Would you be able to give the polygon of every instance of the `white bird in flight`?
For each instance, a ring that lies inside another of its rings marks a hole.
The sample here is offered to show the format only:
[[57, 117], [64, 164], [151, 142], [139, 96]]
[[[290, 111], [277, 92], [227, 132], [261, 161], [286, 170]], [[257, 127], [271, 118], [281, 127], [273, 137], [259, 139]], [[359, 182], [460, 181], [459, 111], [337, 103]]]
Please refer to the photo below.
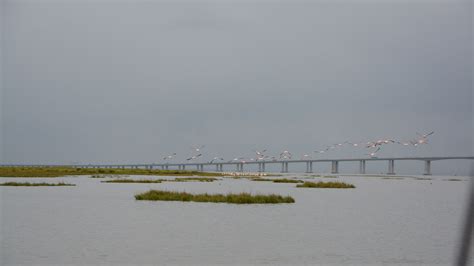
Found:
[[378, 147], [375, 151], [368, 154], [366, 155], [368, 155], [372, 158], [376, 158], [377, 156], [376, 157], [377, 152], [382, 148], [380, 147]]
[[215, 157], [208, 163], [212, 163], [216, 161], [222, 161], [225, 159], [221, 157]]
[[269, 157], [264, 154], [267, 150], [265, 149], [261, 151], [259, 151], [255, 150], [256, 156], [256, 160], [263, 160]]
[[280, 154], [280, 159], [290, 159], [292, 158], [292, 154], [288, 151], [286, 150], [281, 153]]
[[304, 154], [304, 156], [303, 154], [301, 158], [302, 160], [311, 159], [311, 155], [307, 154]]
[[418, 145], [421, 144], [425, 144], [429, 143], [427, 141], [428, 136], [432, 135], [433, 133], [434, 135], [434, 131], [431, 132], [426, 134], [422, 134], [416, 133], [420, 138], [416, 140], [416, 141]]
[[176, 155], [176, 153], [173, 153], [173, 154], [165, 156], [164, 158], [163, 156], [163, 160], [168, 160], [173, 159]]
[[200, 152], [201, 150], [202, 149], [206, 146], [204, 145], [199, 145], [197, 146], [192, 146], [192, 149], [196, 152]]
[[195, 159], [203, 155], [201, 154], [197, 154], [199, 155], [195, 155], [191, 157], [186, 159], [188, 161], [194, 160]]

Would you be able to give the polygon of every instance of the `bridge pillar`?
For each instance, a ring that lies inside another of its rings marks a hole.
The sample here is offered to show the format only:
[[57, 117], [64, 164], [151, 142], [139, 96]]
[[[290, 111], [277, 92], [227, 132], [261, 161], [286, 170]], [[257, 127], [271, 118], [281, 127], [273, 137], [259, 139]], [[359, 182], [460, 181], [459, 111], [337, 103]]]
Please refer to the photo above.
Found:
[[359, 170], [359, 174], [366, 174], [366, 161], [364, 160], [360, 160]]
[[425, 166], [424, 175], [431, 175], [431, 162], [430, 160], [426, 160], [425, 162]]
[[200, 171], [203, 172], [204, 170], [204, 165], [200, 165]]
[[333, 174], [338, 174], [338, 163], [340, 162], [336, 161], [332, 161], [332, 165], [331, 172]]
[[240, 172], [244, 172], [244, 165], [242, 162], [240, 165]]
[[282, 171], [280, 172], [284, 173], [288, 173], [288, 162], [282, 162]]
[[306, 162], [306, 173], [311, 173], [313, 172], [312, 167], [313, 162]]
[[169, 166], [167, 164], [165, 167], [165, 170], [169, 170]]
[[219, 168], [221, 173], [222, 171], [223, 173], [223, 164], [220, 164]]
[[182, 165], [182, 170], [186, 170], [186, 165]]
[[219, 164], [216, 164], [216, 172], [219, 172]]
[[163, 164], [161, 167], [162, 170], [165, 170], [165, 166]]
[[386, 174], [391, 175], [395, 175], [394, 168], [394, 160], [389, 160], [388, 163], [388, 173]]
[[262, 163], [262, 172], [265, 172], [265, 163]]

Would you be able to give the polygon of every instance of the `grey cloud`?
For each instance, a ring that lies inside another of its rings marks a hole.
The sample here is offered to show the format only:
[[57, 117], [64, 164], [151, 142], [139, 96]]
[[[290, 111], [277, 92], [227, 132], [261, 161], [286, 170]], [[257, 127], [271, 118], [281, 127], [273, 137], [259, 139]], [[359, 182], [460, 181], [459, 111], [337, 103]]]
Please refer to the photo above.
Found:
[[[226, 157], [249, 154], [253, 148], [268, 146], [275, 153], [287, 147], [297, 153], [307, 153], [319, 147], [347, 139], [362, 140], [386, 136], [408, 139], [416, 131], [436, 130], [430, 145], [414, 152], [393, 147], [383, 150], [381, 155], [472, 155], [472, 15], [468, 2], [446, 3], [264, 3], [165, 3], [160, 1], [111, 3], [102, 1], [81, 3], [6, 1], [3, 7], [2, 26], [3, 79], [3, 161], [8, 162], [127, 162], [156, 161], [164, 154], [175, 151], [186, 157], [190, 144], [206, 144], [209, 153], [218, 153]], [[355, 150], [336, 154], [341, 157], [358, 155]]]

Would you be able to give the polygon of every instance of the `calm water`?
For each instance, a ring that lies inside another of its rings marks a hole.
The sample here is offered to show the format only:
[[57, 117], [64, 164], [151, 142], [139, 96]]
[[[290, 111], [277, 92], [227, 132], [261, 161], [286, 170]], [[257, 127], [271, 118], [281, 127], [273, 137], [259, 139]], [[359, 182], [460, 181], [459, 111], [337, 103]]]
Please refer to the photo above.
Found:
[[[77, 187], [0, 187], [1, 265], [116, 265], [120, 264], [187, 265], [220, 265], [224, 264], [247, 265], [422, 265], [453, 265], [465, 197], [469, 188], [466, 176], [462, 181], [446, 181], [446, 177], [435, 177], [431, 180], [416, 180], [412, 178], [389, 180], [373, 177], [341, 177], [337, 179], [355, 184], [358, 188], [348, 190], [295, 188], [295, 184], [279, 184], [229, 179], [211, 183], [111, 184], [100, 183], [101, 179], [93, 179], [86, 177], [36, 179], [1, 178], [0, 182], [10, 181], [51, 182], [63, 181], [77, 184]], [[135, 201], [133, 195], [153, 188], [193, 192], [228, 192], [277, 193], [294, 197], [297, 203], [276, 205], [239, 205], [204, 203], [158, 202]]]

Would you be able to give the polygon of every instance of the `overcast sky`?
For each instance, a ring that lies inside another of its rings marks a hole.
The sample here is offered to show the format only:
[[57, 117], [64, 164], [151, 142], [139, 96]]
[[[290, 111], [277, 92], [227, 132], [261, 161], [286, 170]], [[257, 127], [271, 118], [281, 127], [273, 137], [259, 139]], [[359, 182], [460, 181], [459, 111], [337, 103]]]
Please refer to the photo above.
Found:
[[[284, 148], [292, 151], [297, 157], [340, 141], [367, 141], [385, 137], [408, 140], [418, 132], [436, 131], [428, 145], [414, 149], [391, 145], [381, 150], [378, 156], [441, 156], [473, 154], [473, 50], [472, 1], [464, 1], [379, 3], [356, 1], [334, 3], [319, 1], [294, 3], [290, 1], [231, 2], [221, 3], [200, 1], [173, 3], [162, 1], [35, 1], [1, 0], [2, 47], [1, 137], [1, 161], [12, 163], [33, 163], [156, 162], [166, 154], [177, 152], [180, 161], [191, 154], [190, 145], [203, 144], [205, 157], [224, 156], [227, 160], [239, 156], [254, 156], [252, 150], [267, 148], [270, 154], [279, 154]], [[321, 157], [364, 157], [368, 150], [348, 148]]]

